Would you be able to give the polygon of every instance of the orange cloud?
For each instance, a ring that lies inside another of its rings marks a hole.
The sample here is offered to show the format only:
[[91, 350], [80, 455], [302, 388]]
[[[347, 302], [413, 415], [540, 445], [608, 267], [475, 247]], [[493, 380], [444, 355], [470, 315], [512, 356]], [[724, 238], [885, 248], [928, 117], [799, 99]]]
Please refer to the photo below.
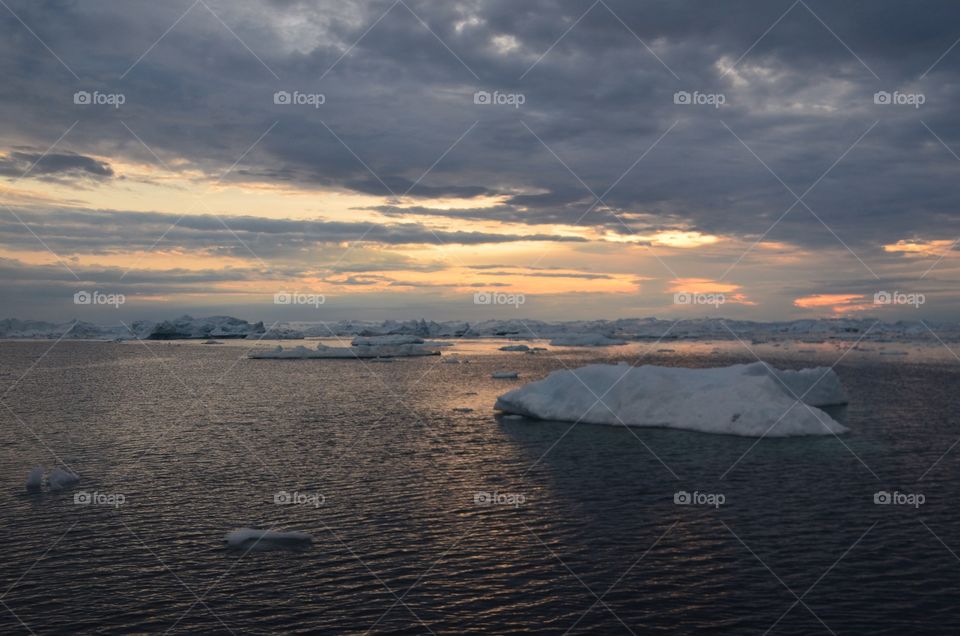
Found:
[[907, 255], [924, 256], [939, 256], [951, 250], [956, 241], [949, 240], [900, 240], [895, 243], [883, 245], [884, 252], [903, 253]]
[[836, 313], [845, 313], [855, 311], [862, 311], [874, 307], [868, 302], [864, 302], [864, 296], [860, 294], [815, 294], [798, 298], [793, 301], [794, 305], [801, 308], [808, 309], [828, 308]]

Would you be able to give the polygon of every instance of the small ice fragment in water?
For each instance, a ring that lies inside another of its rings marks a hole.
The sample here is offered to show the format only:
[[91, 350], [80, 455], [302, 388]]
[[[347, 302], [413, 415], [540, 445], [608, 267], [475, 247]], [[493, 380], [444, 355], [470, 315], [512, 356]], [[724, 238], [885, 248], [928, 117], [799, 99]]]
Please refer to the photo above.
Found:
[[52, 470], [48, 476], [47, 481], [50, 490], [55, 491], [61, 490], [65, 487], [78, 483], [80, 479], [78, 475], [66, 469], [57, 467]]
[[250, 549], [254, 547], [274, 548], [279, 547], [302, 547], [312, 543], [312, 537], [308, 533], [293, 531], [277, 531], [242, 528], [228, 532], [224, 539], [228, 547]]
[[39, 465], [30, 470], [26, 482], [26, 490], [30, 492], [35, 492], [41, 490], [45, 468], [41, 465]]

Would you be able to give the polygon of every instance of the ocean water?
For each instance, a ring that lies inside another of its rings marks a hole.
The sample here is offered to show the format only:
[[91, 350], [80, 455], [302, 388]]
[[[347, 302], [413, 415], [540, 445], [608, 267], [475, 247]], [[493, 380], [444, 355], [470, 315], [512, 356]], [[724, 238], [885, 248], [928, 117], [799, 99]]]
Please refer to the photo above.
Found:
[[[63, 342], [0, 342], [0, 633], [343, 634], [603, 633], [957, 634], [960, 627], [960, 510], [957, 505], [960, 456], [960, 363], [944, 348], [877, 343], [843, 355], [850, 343], [755, 345], [754, 353], [779, 367], [833, 365], [853, 399], [840, 416], [852, 432], [839, 438], [751, 439], [668, 430], [632, 429], [496, 418], [491, 407], [497, 395], [554, 370], [605, 360], [705, 367], [756, 360], [741, 343], [638, 344], [599, 350], [557, 349], [535, 355], [499, 352], [502, 341], [459, 343], [451, 349], [472, 362], [446, 365], [436, 356], [381, 363], [340, 360], [271, 361], [244, 359], [249, 344]], [[222, 537], [238, 527], [304, 531], [314, 536], [312, 546], [295, 549], [227, 549]], [[61, 493], [25, 494], [24, 481], [30, 467], [67, 465], [83, 477], [78, 485]], [[676, 504], [678, 491], [715, 504]], [[876, 492], [889, 492], [905, 503], [875, 504]], [[518, 370], [519, 380], [491, 380], [496, 370]], [[76, 495], [96, 492], [100, 503], [76, 504]], [[277, 505], [275, 498], [286, 491], [300, 503]]]

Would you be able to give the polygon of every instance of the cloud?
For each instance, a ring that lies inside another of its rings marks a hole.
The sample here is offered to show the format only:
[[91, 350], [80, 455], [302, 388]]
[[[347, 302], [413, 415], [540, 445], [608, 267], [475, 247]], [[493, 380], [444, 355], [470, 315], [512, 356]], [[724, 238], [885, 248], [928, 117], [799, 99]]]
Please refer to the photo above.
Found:
[[106, 179], [114, 176], [114, 171], [109, 163], [91, 157], [69, 152], [40, 152], [16, 150], [0, 155], [0, 176], [22, 178], [26, 175], [33, 178], [53, 177]]

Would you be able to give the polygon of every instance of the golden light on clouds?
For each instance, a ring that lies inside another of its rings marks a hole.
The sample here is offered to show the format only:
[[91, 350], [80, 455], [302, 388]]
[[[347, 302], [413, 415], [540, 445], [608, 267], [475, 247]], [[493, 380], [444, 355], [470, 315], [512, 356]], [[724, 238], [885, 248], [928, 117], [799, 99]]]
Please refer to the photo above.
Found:
[[757, 305], [754, 301], [750, 300], [747, 295], [740, 291], [742, 287], [741, 285], [703, 278], [680, 278], [669, 281], [668, 292], [673, 293], [698, 294], [722, 294], [724, 298], [724, 303], [730, 303], [746, 305]]
[[655, 246], [659, 246], [684, 249], [693, 248], [716, 243], [721, 240], [720, 236], [706, 234], [695, 231], [668, 230], [647, 234], [622, 234], [611, 232], [602, 233], [602, 239], [609, 242], [628, 243], [648, 243]]
[[925, 240], [916, 239], [912, 240], [900, 240], [895, 243], [882, 245], [885, 252], [902, 253], [909, 256], [940, 256], [951, 250], [956, 241], [950, 240]]
[[805, 309], [828, 309], [835, 313], [843, 313], [859, 311], [873, 308], [873, 305], [868, 302], [864, 295], [860, 294], [816, 294], [797, 298], [792, 303], [796, 306]]

